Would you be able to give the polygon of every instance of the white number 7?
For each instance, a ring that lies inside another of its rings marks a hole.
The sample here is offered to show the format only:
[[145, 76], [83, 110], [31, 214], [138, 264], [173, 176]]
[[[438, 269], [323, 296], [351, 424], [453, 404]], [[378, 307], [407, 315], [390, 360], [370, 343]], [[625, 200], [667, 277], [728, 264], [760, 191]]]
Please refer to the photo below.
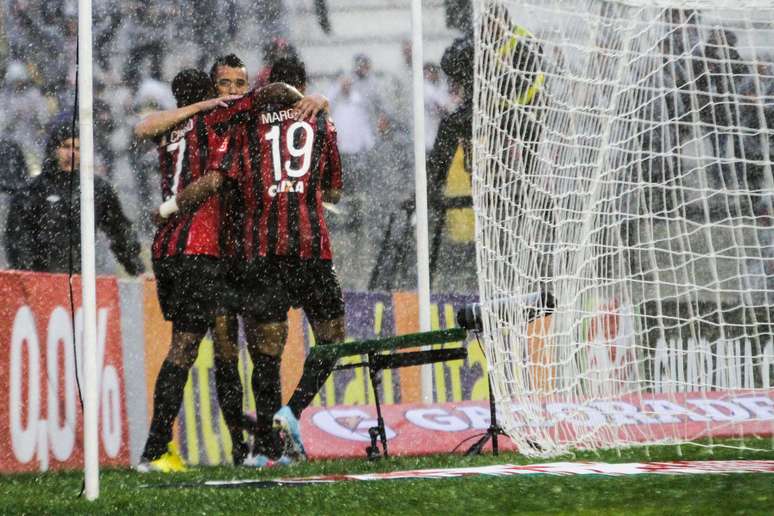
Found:
[[[302, 121], [297, 121], [289, 126], [286, 133], [286, 143], [287, 149], [290, 155], [295, 158], [301, 157], [303, 158], [299, 167], [294, 169], [291, 160], [286, 160], [284, 164], [284, 169], [288, 176], [295, 178], [301, 177], [307, 174], [311, 165], [311, 159], [314, 131], [309, 123]], [[280, 181], [282, 178], [282, 168], [280, 146], [280, 126], [274, 125], [265, 136], [266, 140], [272, 142], [272, 161], [275, 181]], [[305, 132], [302, 148], [296, 147], [294, 142], [296, 133], [300, 129]]]
[[173, 184], [171, 190], [173, 195], [176, 195], [179, 185], [180, 177], [182, 170], [183, 161], [186, 148], [186, 141], [184, 137], [178, 141], [167, 145], [166, 150], [171, 153], [177, 150], [175, 169], [173, 180]]

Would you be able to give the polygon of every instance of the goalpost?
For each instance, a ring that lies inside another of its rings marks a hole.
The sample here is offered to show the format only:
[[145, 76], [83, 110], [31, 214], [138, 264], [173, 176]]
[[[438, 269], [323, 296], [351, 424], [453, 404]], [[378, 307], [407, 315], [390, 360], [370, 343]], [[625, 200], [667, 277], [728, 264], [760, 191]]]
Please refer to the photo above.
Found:
[[[639, 444], [690, 442], [754, 447], [762, 435], [769, 446], [774, 427], [774, 182], [771, 163], [774, 146], [774, 8], [770, 0], [511, 0], [499, 2], [474, 1], [476, 55], [473, 142], [473, 192], [477, 226], [477, 255], [485, 346], [502, 425], [525, 455], [556, 455], [575, 448], [615, 448]], [[554, 307], [539, 306], [546, 296], [527, 296], [535, 291], [552, 294]]]
[[94, 182], [92, 66], [92, 0], [79, 0], [78, 5], [78, 109], [81, 158], [80, 163], [81, 213], [81, 262], [82, 296], [84, 324], [83, 334], [84, 386], [83, 406], [84, 411], [83, 446], [84, 452], [84, 492], [87, 500], [93, 501], [99, 497], [99, 436], [98, 415], [100, 394], [97, 358], [95, 239]]

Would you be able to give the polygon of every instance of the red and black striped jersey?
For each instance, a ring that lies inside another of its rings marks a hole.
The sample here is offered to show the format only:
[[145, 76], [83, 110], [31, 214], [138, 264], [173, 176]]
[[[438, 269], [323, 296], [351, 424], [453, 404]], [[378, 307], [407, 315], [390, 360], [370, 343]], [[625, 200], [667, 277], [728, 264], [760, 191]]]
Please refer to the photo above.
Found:
[[[196, 180], [206, 174], [210, 146], [218, 142], [209, 142], [214, 136], [214, 132], [208, 129], [209, 121], [206, 115], [195, 115], [165, 134], [158, 141], [158, 148], [161, 178], [162, 199], [167, 200]], [[154, 259], [183, 255], [205, 255], [219, 257], [225, 255], [225, 239], [222, 234], [221, 211], [222, 195], [214, 195], [200, 205], [194, 212], [187, 214], [177, 213], [172, 215], [165, 224], [158, 228], [152, 247], [152, 255]]]
[[332, 260], [330, 236], [324, 216], [323, 191], [342, 189], [342, 174], [334, 124], [324, 115], [308, 121], [295, 119], [290, 109], [271, 111], [251, 111], [250, 116], [244, 116], [219, 143], [220, 152], [213, 152], [209, 166], [237, 179], [242, 193], [243, 210], [240, 249], [242, 258], [249, 261], [261, 256], [275, 255]]

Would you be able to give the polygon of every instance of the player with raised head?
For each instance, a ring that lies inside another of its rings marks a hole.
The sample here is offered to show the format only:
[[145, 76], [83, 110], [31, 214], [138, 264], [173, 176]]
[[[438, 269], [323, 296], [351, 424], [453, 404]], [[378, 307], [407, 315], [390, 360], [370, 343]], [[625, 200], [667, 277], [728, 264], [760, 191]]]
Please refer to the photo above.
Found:
[[[231, 54], [216, 58], [210, 71], [210, 77], [215, 90], [215, 96], [184, 106], [173, 109], [151, 113], [143, 118], [134, 128], [135, 137], [142, 139], [156, 138], [195, 115], [207, 112], [218, 107], [226, 107], [233, 101], [246, 94], [249, 90], [246, 65], [237, 55]], [[315, 115], [322, 109], [328, 109], [328, 100], [323, 95], [311, 94], [296, 100], [293, 106], [300, 118], [305, 119]], [[266, 87], [255, 90], [256, 102], [264, 102], [269, 99], [280, 100], [288, 102], [297, 97], [294, 93], [288, 94], [287, 88], [277, 84], [271, 84]]]
[[[242, 312], [249, 351], [254, 365], [252, 384], [256, 402], [259, 436], [255, 459], [256, 465], [261, 465], [277, 454], [270, 431], [272, 424], [282, 427], [288, 436], [286, 454], [296, 459], [305, 457], [297, 419], [321, 387], [320, 378], [304, 377], [286, 407], [281, 407], [280, 376], [280, 360], [288, 332], [287, 313], [291, 307], [302, 307], [310, 322], [318, 345], [344, 341], [345, 332], [344, 303], [340, 285], [333, 266], [331, 242], [324, 214], [323, 202], [338, 203], [342, 186], [341, 167], [334, 124], [323, 113], [308, 121], [297, 119], [293, 110], [278, 104], [267, 109], [253, 109], [236, 117], [239, 121], [231, 130], [224, 153], [214, 153], [210, 166], [236, 179], [240, 185], [244, 207], [240, 254], [244, 260], [241, 280], [242, 292]], [[306, 77], [303, 62], [291, 58], [274, 63], [271, 82], [286, 81], [303, 91]], [[315, 364], [315, 368], [327, 370], [334, 364]], [[226, 118], [228, 110], [218, 110]]]

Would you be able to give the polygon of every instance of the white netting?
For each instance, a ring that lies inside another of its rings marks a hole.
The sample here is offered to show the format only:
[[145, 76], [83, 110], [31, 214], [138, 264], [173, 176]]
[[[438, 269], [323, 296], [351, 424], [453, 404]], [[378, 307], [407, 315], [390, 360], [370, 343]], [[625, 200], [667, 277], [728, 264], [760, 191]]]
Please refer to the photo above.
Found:
[[[475, 96], [473, 158], [479, 280], [487, 354], [503, 426], [526, 454], [554, 454], [573, 447], [594, 448], [658, 442], [685, 442], [708, 436], [750, 437], [774, 431], [774, 316], [770, 304], [774, 298], [774, 183], [771, 160], [774, 144], [774, 3], [763, 2], [674, 2], [578, 0], [475, 2]], [[534, 301], [521, 297], [532, 292], [551, 293], [556, 303], [552, 315], [534, 320]]]

